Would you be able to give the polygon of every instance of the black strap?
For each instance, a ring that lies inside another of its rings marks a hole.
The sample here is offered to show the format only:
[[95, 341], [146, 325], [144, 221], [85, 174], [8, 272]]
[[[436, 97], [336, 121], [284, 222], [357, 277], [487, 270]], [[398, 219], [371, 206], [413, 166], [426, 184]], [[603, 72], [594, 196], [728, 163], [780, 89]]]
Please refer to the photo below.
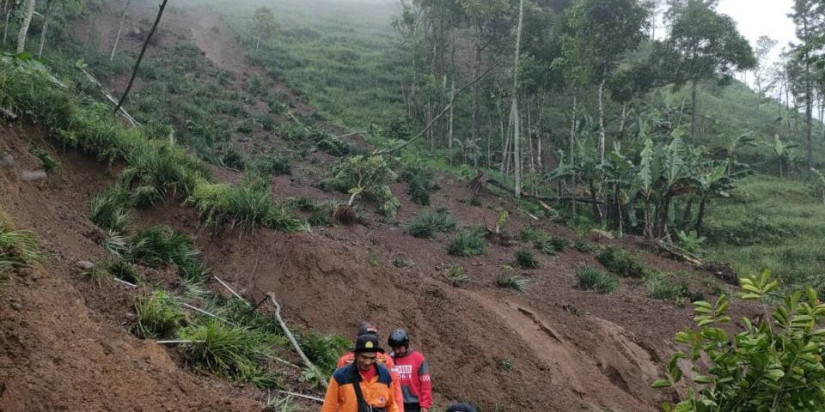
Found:
[[356, 365], [353, 369], [355, 376], [353, 380], [354, 382], [354, 388], [358, 404], [358, 408], [359, 412], [372, 412], [372, 406], [368, 405], [363, 396], [360, 384], [361, 380], [361, 376]]

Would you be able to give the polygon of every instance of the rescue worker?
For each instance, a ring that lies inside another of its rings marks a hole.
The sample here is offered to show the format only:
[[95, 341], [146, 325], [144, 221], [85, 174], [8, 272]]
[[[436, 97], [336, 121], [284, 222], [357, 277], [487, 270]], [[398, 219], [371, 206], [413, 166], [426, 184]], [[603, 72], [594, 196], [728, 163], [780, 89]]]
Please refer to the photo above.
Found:
[[366, 334], [358, 337], [355, 348], [355, 362], [335, 371], [330, 381], [321, 412], [398, 412], [392, 388], [392, 379], [389, 370], [376, 362], [377, 353], [384, 353], [376, 335]]
[[[376, 362], [380, 365], [385, 366], [390, 372], [393, 383], [394, 397], [399, 408], [399, 412], [404, 412], [403, 394], [402, 394], [400, 382], [397, 375], [393, 370], [395, 364], [391, 356], [385, 353], [377, 353]], [[375, 336], [378, 340], [378, 329], [372, 324], [368, 322], [363, 322], [360, 326], [356, 340], [363, 335], [369, 334]], [[337, 369], [353, 363], [355, 360], [355, 355], [353, 351], [346, 353], [338, 360]]]
[[397, 329], [391, 332], [387, 344], [393, 349], [391, 355], [395, 363], [395, 371], [400, 382], [403, 394], [405, 412], [429, 412], [432, 402], [432, 395], [431, 382], [428, 366], [424, 357], [420, 352], [410, 349], [409, 344], [410, 340], [405, 330]]

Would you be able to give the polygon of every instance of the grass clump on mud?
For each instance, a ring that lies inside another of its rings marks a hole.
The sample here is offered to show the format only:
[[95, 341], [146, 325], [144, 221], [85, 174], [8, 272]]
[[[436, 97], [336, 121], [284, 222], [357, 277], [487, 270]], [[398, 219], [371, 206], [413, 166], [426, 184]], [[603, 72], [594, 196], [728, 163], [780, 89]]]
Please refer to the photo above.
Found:
[[137, 321], [134, 327], [134, 331], [136, 335], [142, 338], [162, 338], [172, 336], [178, 328], [182, 326], [186, 319], [186, 315], [181, 308], [179, 300], [165, 291], [154, 291], [156, 292], [142, 294], [137, 297], [134, 305], [137, 316]]
[[610, 271], [624, 277], [632, 277], [636, 278], [644, 276], [644, 267], [630, 252], [615, 246], [608, 246], [598, 255], [597, 259]]
[[533, 269], [540, 268], [541, 266], [540, 262], [530, 250], [521, 248], [517, 250], [515, 254], [515, 262], [520, 268], [527, 269]]
[[33, 263], [42, 259], [42, 255], [37, 250], [37, 241], [32, 233], [25, 231], [15, 230], [8, 219], [6, 219], [1, 209], [0, 212], [0, 275], [18, 265], [24, 265]]
[[501, 288], [513, 290], [519, 292], [523, 292], [526, 290], [528, 279], [522, 276], [517, 275], [514, 269], [508, 266], [504, 266], [501, 273], [496, 280], [496, 285]]
[[577, 269], [575, 274], [577, 282], [577, 286], [581, 289], [586, 290], [593, 290], [601, 294], [607, 294], [615, 292], [619, 289], [619, 280], [615, 275], [605, 272], [592, 266], [584, 266]]
[[168, 227], [160, 225], [147, 228], [139, 232], [132, 238], [129, 248], [129, 256], [132, 261], [146, 266], [156, 268], [169, 263], [176, 265], [179, 273], [185, 281], [192, 283], [202, 283], [209, 277], [209, 270], [199, 259], [199, 253], [188, 236], [174, 231]]
[[424, 211], [405, 223], [406, 230], [413, 236], [419, 238], [433, 238], [437, 232], [449, 233], [455, 231], [458, 226], [458, 222], [447, 209], [440, 209], [434, 212], [430, 210]]
[[486, 243], [483, 231], [483, 228], [477, 227], [463, 229], [457, 233], [455, 235], [448, 245], [448, 253], [455, 256], [464, 257], [474, 256], [484, 254], [486, 249]]
[[124, 233], [129, 220], [128, 204], [129, 194], [119, 186], [115, 186], [92, 198], [90, 204], [89, 219], [99, 227], [114, 233]]

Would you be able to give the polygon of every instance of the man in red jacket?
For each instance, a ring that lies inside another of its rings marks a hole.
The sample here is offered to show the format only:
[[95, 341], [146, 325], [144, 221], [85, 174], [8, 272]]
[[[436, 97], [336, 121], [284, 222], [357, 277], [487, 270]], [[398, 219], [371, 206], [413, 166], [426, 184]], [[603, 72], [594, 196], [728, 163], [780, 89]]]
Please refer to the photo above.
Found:
[[424, 357], [420, 352], [410, 349], [409, 344], [409, 337], [404, 329], [396, 329], [391, 332], [387, 344], [394, 350], [391, 355], [395, 362], [395, 366], [393, 369], [396, 373], [400, 382], [404, 400], [404, 412], [429, 412], [432, 404], [432, 388], [428, 365]]

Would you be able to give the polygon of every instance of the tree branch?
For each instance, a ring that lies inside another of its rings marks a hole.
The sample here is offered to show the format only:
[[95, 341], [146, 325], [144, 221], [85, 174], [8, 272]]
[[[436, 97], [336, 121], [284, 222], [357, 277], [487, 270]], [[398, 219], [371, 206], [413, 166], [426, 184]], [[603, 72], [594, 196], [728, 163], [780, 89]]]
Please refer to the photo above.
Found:
[[[281, 316], [280, 311], [281, 308], [274, 295], [270, 291], [267, 295], [272, 303], [275, 307], [275, 316], [290, 342], [296, 351], [308, 368], [315, 372], [317, 376], [323, 378], [323, 374], [317, 368], [308, 358], [303, 351], [292, 333]], [[320, 382], [326, 388], [328, 384], [325, 379], [321, 379]]]
[[143, 45], [140, 53], [133, 70], [130, 80], [124, 93], [114, 110], [113, 113], [117, 113], [123, 104], [131, 89], [140, 64], [150, 41], [159, 23], [168, 0], [163, 0], [163, 2], [160, 6], [156, 19]]
[[486, 70], [478, 77], [462, 86], [461, 88], [456, 91], [451, 100], [435, 117], [431, 119], [424, 129], [420, 131], [417, 135], [403, 143], [395, 147], [386, 149], [375, 150], [372, 154], [374, 156], [392, 153], [402, 149], [414, 142], [426, 134], [429, 129], [434, 125], [436, 121], [449, 111], [460, 94], [465, 90], [482, 79], [501, 63], [500, 61], [495, 63]]

